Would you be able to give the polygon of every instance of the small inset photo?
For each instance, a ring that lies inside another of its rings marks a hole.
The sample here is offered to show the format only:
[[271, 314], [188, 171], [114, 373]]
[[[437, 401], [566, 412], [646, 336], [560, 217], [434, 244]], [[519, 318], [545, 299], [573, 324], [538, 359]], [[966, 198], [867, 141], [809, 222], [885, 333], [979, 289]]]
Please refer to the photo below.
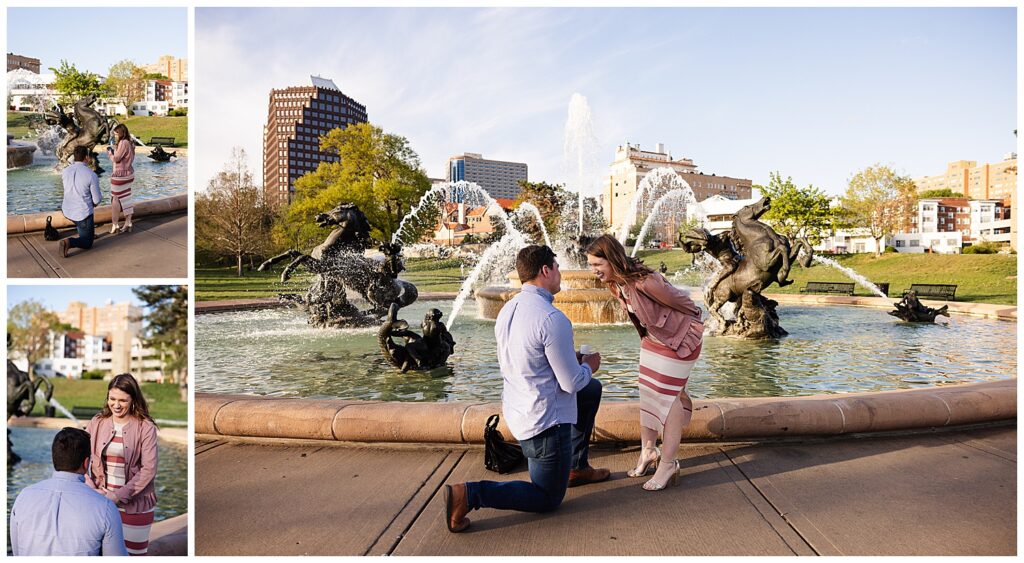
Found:
[[7, 329], [7, 481], [8, 555], [188, 555], [188, 479], [187, 455], [188, 383], [188, 287], [169, 285], [117, 286], [37, 286], [8, 285]]
[[187, 8], [96, 8], [8, 8], [7, 81], [7, 275], [11, 278], [187, 278], [188, 140], [188, 51]]

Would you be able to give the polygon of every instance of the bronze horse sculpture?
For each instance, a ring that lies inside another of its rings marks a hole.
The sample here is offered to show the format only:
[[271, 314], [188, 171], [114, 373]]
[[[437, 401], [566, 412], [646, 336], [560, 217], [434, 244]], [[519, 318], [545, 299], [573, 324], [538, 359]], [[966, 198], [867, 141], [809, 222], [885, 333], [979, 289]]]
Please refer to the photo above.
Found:
[[[705, 290], [704, 297], [710, 316], [716, 321], [716, 332], [721, 335], [734, 335], [752, 339], [781, 337], [788, 333], [778, 324], [775, 301], [760, 294], [773, 283], [778, 283], [781, 288], [794, 282], [788, 278], [792, 264], [798, 261], [804, 267], [810, 267], [813, 251], [808, 241], [802, 238], [792, 241], [758, 220], [770, 207], [770, 199], [766, 197], [739, 210], [734, 216], [732, 229], [715, 235], [702, 228], [695, 228], [680, 237], [680, 246], [690, 253], [705, 252], [718, 260], [722, 266]], [[735, 303], [735, 320], [727, 320], [719, 310], [727, 303]]]
[[[36, 394], [41, 387], [45, 387], [44, 399], [48, 404], [51, 399], [54, 391], [53, 384], [45, 377], [38, 375], [32, 377], [27, 373], [18, 368], [12, 361], [7, 360], [7, 411], [8, 419], [20, 416], [28, 416], [35, 406]], [[13, 452], [10, 437], [10, 432], [8, 428], [8, 466], [12, 465], [20, 461], [20, 457]]]
[[[364, 252], [371, 244], [369, 221], [356, 205], [343, 202], [329, 212], [318, 214], [315, 220], [320, 227], [333, 227], [332, 231], [324, 241], [307, 254], [293, 249], [269, 259], [260, 265], [259, 270], [266, 271], [274, 264], [291, 257], [291, 261], [282, 271], [280, 279], [284, 283], [300, 265], [318, 276], [304, 297], [292, 294], [281, 296], [285, 300], [299, 304], [308, 311], [310, 325], [339, 327], [379, 323], [392, 303], [404, 307], [414, 302], [419, 294], [413, 284], [396, 278], [404, 268], [401, 258], [402, 245], [385, 243], [378, 247], [384, 256], [383, 261], [365, 257]], [[346, 299], [346, 288], [354, 291], [372, 306], [366, 311], [360, 311]]]
[[[55, 151], [58, 161], [58, 168], [62, 169], [72, 163], [74, 151], [77, 146], [85, 146], [96, 161], [96, 154], [93, 150], [96, 145], [108, 142], [113, 129], [118, 124], [114, 118], [104, 116], [91, 106], [97, 101], [95, 95], [87, 95], [78, 100], [73, 107], [73, 115], [67, 114], [61, 105], [55, 104], [54, 110], [44, 112], [44, 119], [47, 124], [59, 126], [65, 130], [65, 134], [62, 138]], [[102, 172], [97, 163], [96, 168], [98, 173]]]

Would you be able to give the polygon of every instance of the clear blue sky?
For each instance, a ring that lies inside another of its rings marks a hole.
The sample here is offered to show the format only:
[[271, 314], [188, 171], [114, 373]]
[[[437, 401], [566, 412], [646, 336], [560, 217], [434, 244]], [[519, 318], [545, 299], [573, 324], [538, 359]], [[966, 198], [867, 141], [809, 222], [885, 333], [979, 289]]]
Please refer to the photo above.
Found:
[[142, 302], [132, 293], [131, 289], [139, 286], [83, 285], [74, 286], [60, 285], [30, 285], [26, 286], [14, 285], [8, 285], [8, 309], [18, 303], [32, 299], [39, 301], [47, 308], [54, 311], [63, 311], [71, 301], [80, 301], [92, 306], [99, 306], [105, 304], [107, 300], [112, 300], [116, 303], [122, 303], [128, 301], [137, 306], [143, 306]]
[[531, 180], [570, 181], [562, 154], [569, 99], [576, 91], [588, 98], [600, 147], [597, 157], [602, 169], [612, 161], [616, 146], [626, 141], [648, 148], [663, 142], [675, 157], [691, 157], [702, 171], [767, 182], [771, 170], [840, 194], [852, 174], [879, 161], [911, 176], [939, 174], [950, 160], [997, 161], [1016, 148], [1016, 8], [746, 8], [370, 9], [354, 8], [292, 9], [196, 8], [196, 72], [197, 182], [202, 190], [229, 158], [232, 145], [246, 148], [253, 171], [262, 170], [262, 133], [270, 88], [306, 84], [311, 73], [333, 79], [344, 92], [366, 105], [371, 122], [408, 138], [430, 176], [443, 177], [448, 156], [476, 151], [488, 158], [527, 162]]
[[[188, 46], [187, 8], [106, 8], [92, 7], [87, 8], [7, 8], [7, 51], [40, 59], [43, 73], [50, 67], [58, 67], [62, 58], [73, 64], [80, 70], [87, 70], [105, 76], [112, 64], [128, 58], [139, 65], [155, 63], [161, 55], [171, 55], [178, 58], [187, 58]], [[84, 29], [85, 45], [81, 44]]]

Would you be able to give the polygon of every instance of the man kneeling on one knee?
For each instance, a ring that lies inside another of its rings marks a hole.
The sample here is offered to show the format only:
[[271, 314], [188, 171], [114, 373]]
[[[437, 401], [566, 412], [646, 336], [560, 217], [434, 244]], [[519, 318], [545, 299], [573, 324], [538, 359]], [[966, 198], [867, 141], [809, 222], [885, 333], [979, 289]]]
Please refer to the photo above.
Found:
[[609, 477], [610, 470], [591, 468], [588, 461], [589, 443], [602, 392], [601, 382], [591, 377], [600, 367], [600, 354], [576, 355], [570, 319], [553, 306], [554, 295], [560, 291], [561, 276], [554, 252], [547, 246], [530, 245], [517, 254], [516, 269], [523, 284], [521, 292], [504, 305], [496, 320], [495, 329], [500, 369], [503, 376], [503, 412], [511, 433], [519, 442], [527, 459], [531, 482], [519, 481], [506, 482], [484, 481], [445, 485], [446, 521], [450, 532], [460, 532], [469, 526], [468, 511], [483, 507], [544, 513], [560, 506], [568, 487], [603, 481]]

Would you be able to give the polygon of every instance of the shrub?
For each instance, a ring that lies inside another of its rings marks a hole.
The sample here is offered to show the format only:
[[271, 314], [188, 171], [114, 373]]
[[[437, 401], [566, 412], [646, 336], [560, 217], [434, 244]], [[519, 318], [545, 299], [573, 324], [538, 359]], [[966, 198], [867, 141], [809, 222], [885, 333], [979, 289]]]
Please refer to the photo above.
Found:
[[884, 250], [884, 253], [898, 253], [898, 251], [895, 247], [891, 246], [886, 246]]
[[999, 252], [999, 245], [993, 242], [981, 242], [964, 248], [962, 252], [965, 254], [995, 254]]
[[101, 370], [95, 369], [93, 370], [89, 370], [82, 373], [81, 379], [86, 380], [102, 380], [107, 373], [108, 372]]

